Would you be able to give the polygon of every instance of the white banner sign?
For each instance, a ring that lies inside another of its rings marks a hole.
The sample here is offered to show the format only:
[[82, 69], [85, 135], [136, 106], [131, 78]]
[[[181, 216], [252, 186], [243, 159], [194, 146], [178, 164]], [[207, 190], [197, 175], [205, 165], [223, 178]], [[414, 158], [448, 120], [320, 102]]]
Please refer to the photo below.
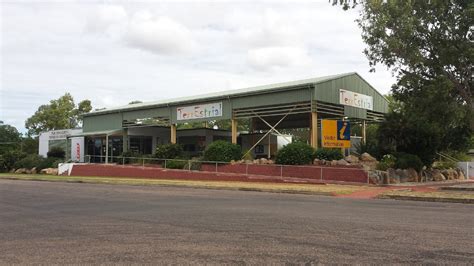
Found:
[[84, 162], [84, 137], [75, 137], [71, 138], [71, 160], [75, 162]]
[[356, 107], [364, 109], [373, 110], [373, 97], [367, 95], [354, 92], [340, 89], [340, 104]]
[[219, 103], [214, 103], [198, 105], [193, 106], [179, 107], [177, 109], [177, 120], [187, 120], [207, 118], [220, 117], [222, 116], [222, 102], [217, 102]]

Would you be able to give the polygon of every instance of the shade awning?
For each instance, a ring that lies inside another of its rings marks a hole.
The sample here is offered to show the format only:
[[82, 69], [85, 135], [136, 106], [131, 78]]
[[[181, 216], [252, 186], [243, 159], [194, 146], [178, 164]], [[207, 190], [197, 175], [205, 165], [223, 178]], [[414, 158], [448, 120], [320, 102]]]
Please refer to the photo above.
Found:
[[117, 135], [121, 135], [123, 134], [123, 130], [121, 129], [116, 130], [98, 131], [84, 132], [73, 134], [70, 135], [69, 138], [74, 137], [94, 136], [106, 136]]

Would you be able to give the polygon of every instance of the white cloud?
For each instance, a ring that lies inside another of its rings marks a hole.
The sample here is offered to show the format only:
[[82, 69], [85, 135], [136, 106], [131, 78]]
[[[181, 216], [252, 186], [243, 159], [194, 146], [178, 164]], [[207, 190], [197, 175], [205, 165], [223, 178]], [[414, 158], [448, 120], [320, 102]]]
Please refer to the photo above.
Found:
[[270, 70], [283, 67], [294, 66], [306, 66], [310, 64], [309, 57], [307, 53], [303, 48], [287, 46], [288, 47], [280, 47], [269, 47], [259, 48], [253, 49], [248, 51], [247, 58], [249, 65], [256, 69], [263, 70]]
[[94, 13], [88, 17], [86, 28], [88, 31], [96, 33], [103, 33], [107, 31], [111, 26], [122, 23], [126, 22], [128, 17], [127, 13], [123, 6], [113, 5], [100, 5]]
[[39, 106], [68, 92], [72, 94], [77, 102], [90, 98], [94, 108], [117, 106], [136, 100], [150, 101], [273, 83], [347, 72], [356, 71], [383, 93], [387, 93], [394, 80], [383, 67], [375, 73], [368, 73], [368, 61], [362, 53], [363, 44], [358, 27], [354, 21], [357, 13], [353, 11], [346, 12], [323, 1], [296, 2], [287, 3], [229, 2], [179, 3], [168, 1], [134, 2], [122, 1], [118, 4], [100, 4], [96, 2], [70, 1], [56, 1], [22, 4], [11, 1], [1, 5], [0, 18], [1, 23], [0, 119], [15, 126], [24, 131], [24, 122]]
[[181, 24], [168, 17], [159, 17], [155, 19], [148, 13], [140, 13], [130, 21], [127, 32], [125, 33], [124, 40], [129, 46], [145, 50], [159, 54], [169, 54], [173, 55], [183, 53], [188, 53], [194, 50], [196, 45], [192, 37], [190, 30]]

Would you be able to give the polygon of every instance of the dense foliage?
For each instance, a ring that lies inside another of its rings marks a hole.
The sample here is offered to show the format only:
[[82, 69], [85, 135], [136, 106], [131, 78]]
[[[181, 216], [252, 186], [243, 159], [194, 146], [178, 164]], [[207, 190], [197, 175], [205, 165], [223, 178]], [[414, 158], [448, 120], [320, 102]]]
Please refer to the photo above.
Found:
[[155, 158], [164, 159], [169, 159], [182, 158], [183, 154], [183, 149], [182, 145], [178, 144], [165, 144], [161, 145], [158, 145], [155, 151], [154, 156]]
[[47, 157], [50, 158], [55, 158], [64, 159], [65, 157], [65, 151], [60, 147], [51, 147], [51, 148], [47, 153]]
[[166, 168], [169, 169], [183, 169], [187, 168], [188, 164], [188, 161], [175, 159], [173, 160], [167, 160], [166, 163]]
[[474, 2], [464, 0], [442, 1], [376, 1], [332, 0], [333, 4], [341, 4], [345, 9], [356, 6], [362, 11], [358, 23], [362, 30], [362, 37], [367, 46], [364, 51], [373, 70], [376, 65], [381, 64], [391, 69], [397, 78], [397, 83], [392, 86], [393, 98], [397, 104], [397, 108], [393, 108], [386, 120], [380, 127], [378, 139], [381, 150], [385, 153], [398, 151], [417, 154], [427, 166], [432, 163], [437, 152], [449, 150], [464, 150], [468, 149], [474, 126], [474, 107], [473, 94], [472, 63], [474, 59], [474, 49], [472, 43], [472, 32], [470, 28], [474, 23]]
[[25, 125], [29, 135], [37, 135], [44, 131], [55, 130], [60, 129], [75, 128], [81, 125], [82, 121], [82, 114], [90, 112], [92, 109], [90, 100], [84, 100], [76, 105], [72, 96], [68, 92], [65, 95], [55, 100], [51, 100], [49, 104], [41, 105], [35, 113], [35, 114], [26, 120]]
[[343, 158], [343, 155], [340, 149], [335, 149], [322, 148], [315, 150], [314, 155], [313, 157], [320, 160], [332, 161], [333, 160], [339, 160]]
[[214, 142], [207, 146], [206, 150], [204, 152], [204, 160], [209, 161], [216, 161], [229, 162], [232, 160], [240, 160], [242, 156], [241, 146], [222, 140], [214, 141]]
[[296, 142], [285, 145], [277, 152], [275, 161], [277, 164], [292, 165], [300, 165], [309, 164], [312, 162], [314, 150], [311, 146], [305, 143], [301, 142]]
[[404, 169], [412, 168], [418, 171], [421, 171], [424, 165], [420, 158], [417, 155], [405, 153], [397, 153], [393, 155], [396, 157], [394, 169], [395, 168]]

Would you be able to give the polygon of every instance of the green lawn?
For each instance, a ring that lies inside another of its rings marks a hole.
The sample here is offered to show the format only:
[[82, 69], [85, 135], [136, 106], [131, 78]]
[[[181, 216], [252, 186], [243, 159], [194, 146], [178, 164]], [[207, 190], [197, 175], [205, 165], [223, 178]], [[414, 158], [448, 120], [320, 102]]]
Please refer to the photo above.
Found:
[[371, 187], [365, 186], [339, 185], [333, 184], [291, 184], [269, 183], [247, 182], [225, 181], [206, 181], [184, 180], [154, 179], [148, 179], [113, 177], [95, 177], [73, 176], [56, 176], [46, 175], [8, 174], [2, 173], [0, 178], [6, 179], [27, 180], [47, 181], [56, 182], [75, 182], [101, 184], [128, 185], [142, 185], [147, 186], [151, 185], [164, 186], [171, 186], [216, 189], [243, 190], [250, 190], [272, 192], [299, 193], [306, 194], [317, 194], [334, 195], [349, 194], [357, 191], [369, 189]]

